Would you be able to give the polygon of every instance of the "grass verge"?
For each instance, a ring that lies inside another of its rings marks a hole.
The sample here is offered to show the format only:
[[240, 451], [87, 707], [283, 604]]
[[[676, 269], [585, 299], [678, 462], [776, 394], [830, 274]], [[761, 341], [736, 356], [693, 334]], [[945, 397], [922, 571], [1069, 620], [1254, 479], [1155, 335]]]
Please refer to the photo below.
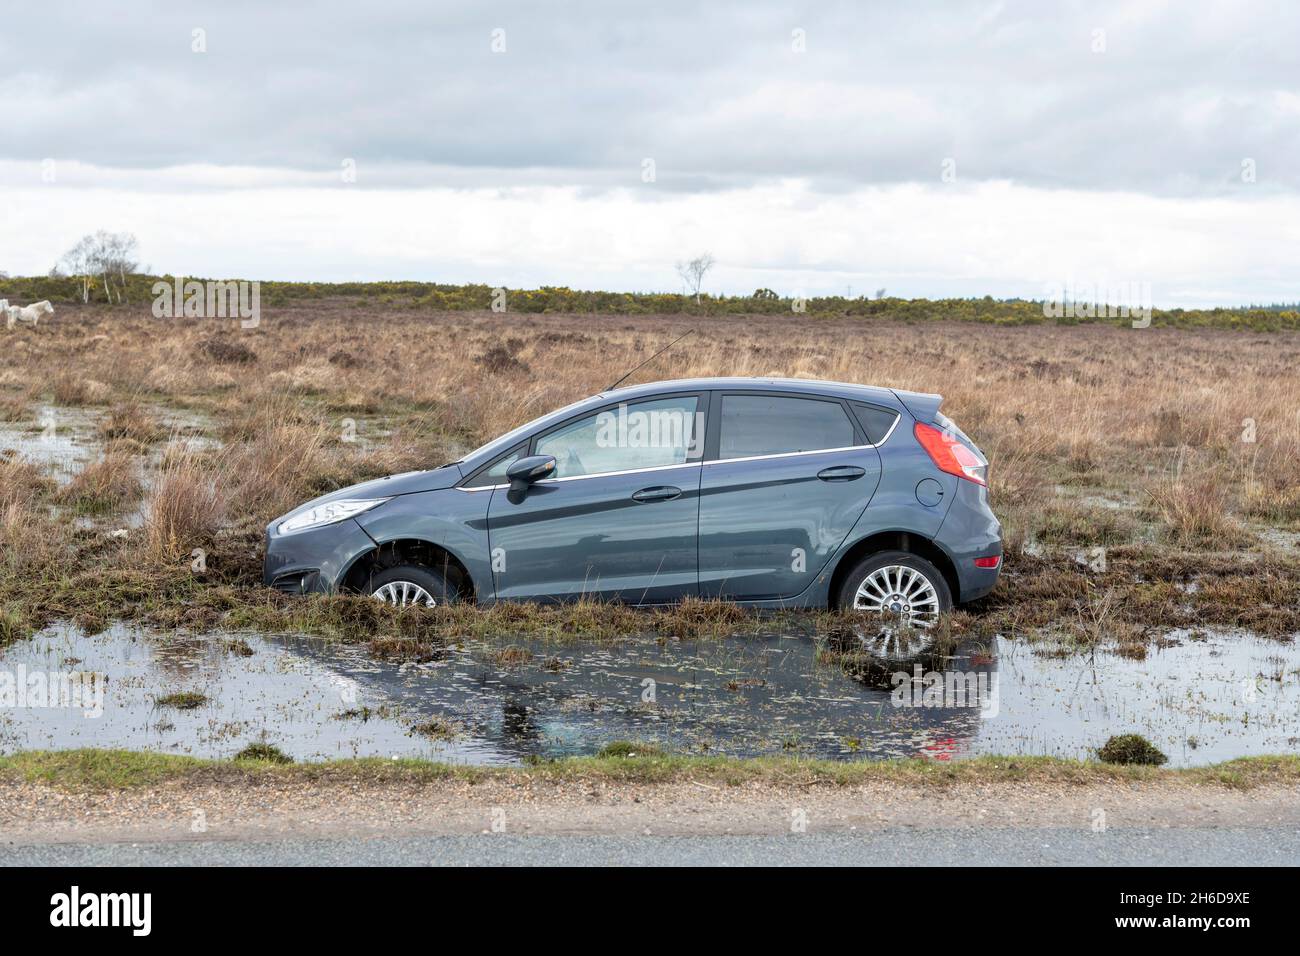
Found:
[[788, 758], [747, 759], [668, 755], [649, 745], [626, 744], [609, 746], [601, 756], [568, 758], [509, 768], [470, 767], [415, 759], [393, 760], [366, 758], [299, 764], [257, 759], [213, 760], [136, 751], [88, 749], [22, 752], [0, 758], [0, 779], [40, 783], [71, 791], [128, 789], [174, 783], [244, 785], [254, 783], [420, 784], [451, 780], [473, 783], [484, 781], [661, 784], [696, 782], [722, 786], [763, 785], [772, 787], [847, 786], [877, 783], [919, 787], [1024, 783], [1062, 783], [1081, 785], [1116, 783], [1154, 783], [1251, 789], [1262, 786], [1300, 786], [1300, 757], [1287, 755], [1241, 758], [1201, 768], [1169, 769], [1147, 766], [1120, 766], [1044, 757], [983, 757], [949, 763], [919, 760], [844, 762]]

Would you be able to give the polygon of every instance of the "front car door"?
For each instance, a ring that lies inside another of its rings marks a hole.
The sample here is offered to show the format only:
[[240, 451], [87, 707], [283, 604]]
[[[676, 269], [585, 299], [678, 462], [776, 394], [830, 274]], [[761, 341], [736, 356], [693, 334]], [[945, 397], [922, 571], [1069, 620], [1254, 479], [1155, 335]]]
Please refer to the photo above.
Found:
[[497, 599], [572, 600], [583, 596], [649, 604], [670, 602], [698, 593], [697, 535], [700, 473], [708, 393], [680, 393], [608, 406], [583, 414], [531, 438], [528, 454], [553, 455], [557, 463], [556, 477], [534, 483], [523, 496], [513, 501], [504, 486], [494, 486], [488, 512], [489, 541]]
[[874, 494], [881, 473], [880, 456], [844, 403], [838, 399], [799, 393], [729, 391], [715, 393], [700, 488], [699, 549], [701, 595], [740, 600], [777, 600], [795, 597], [808, 587], [849, 533]]

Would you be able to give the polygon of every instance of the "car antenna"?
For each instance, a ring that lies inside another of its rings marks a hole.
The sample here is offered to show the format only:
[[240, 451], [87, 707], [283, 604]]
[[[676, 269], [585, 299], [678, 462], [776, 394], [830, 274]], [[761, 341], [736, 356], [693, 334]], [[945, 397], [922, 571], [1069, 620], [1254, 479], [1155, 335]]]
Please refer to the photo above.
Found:
[[643, 367], [653, 361], [665, 352], [683, 339], [696, 331], [694, 329], [690, 329], [674, 340], [650, 357], [632, 369], [619, 379], [602, 391], [611, 391], [625, 381]]

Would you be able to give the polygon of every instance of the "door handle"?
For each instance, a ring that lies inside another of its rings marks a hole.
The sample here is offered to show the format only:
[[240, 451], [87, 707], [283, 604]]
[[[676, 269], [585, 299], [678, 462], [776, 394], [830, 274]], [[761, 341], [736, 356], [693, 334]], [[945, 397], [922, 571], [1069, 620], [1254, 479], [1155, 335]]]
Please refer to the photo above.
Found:
[[655, 486], [642, 489], [634, 493], [631, 497], [638, 502], [652, 502], [672, 500], [682, 495], [682, 489], [672, 486]]
[[865, 473], [865, 469], [855, 466], [833, 466], [824, 469], [816, 474], [819, 479], [825, 481], [849, 481], [862, 477]]

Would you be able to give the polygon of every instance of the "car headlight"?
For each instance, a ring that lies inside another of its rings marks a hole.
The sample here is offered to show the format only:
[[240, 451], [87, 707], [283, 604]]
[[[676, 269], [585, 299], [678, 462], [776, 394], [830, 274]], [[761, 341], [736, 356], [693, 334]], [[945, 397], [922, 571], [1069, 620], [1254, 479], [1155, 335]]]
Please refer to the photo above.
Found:
[[312, 528], [342, 521], [367, 511], [389, 500], [388, 498], [376, 499], [349, 499], [339, 500], [317, 506], [287, 519], [280, 523], [277, 530], [281, 534], [290, 534]]

